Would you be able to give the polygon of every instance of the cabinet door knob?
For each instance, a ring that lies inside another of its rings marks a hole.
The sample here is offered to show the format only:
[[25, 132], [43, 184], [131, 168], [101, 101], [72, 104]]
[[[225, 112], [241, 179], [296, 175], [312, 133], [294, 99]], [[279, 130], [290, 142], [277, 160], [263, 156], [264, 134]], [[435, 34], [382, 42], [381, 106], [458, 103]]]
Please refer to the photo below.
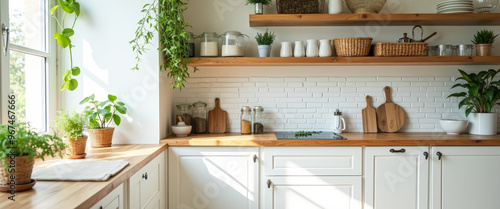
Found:
[[146, 173], [142, 175], [142, 178], [146, 180], [148, 179], [148, 176], [147, 171]]
[[438, 156], [438, 160], [441, 160], [442, 156], [442, 153], [438, 151], [436, 154]]
[[271, 185], [272, 183], [270, 179], [268, 179], [267, 182], [267, 187], [270, 188], [271, 188]]
[[388, 150], [392, 153], [405, 153], [406, 151], [404, 148], [399, 150], [392, 149]]
[[425, 156], [425, 160], [427, 160], [429, 156], [429, 153], [428, 152], [424, 152], [423, 155]]
[[100, 206], [99, 209], [103, 209], [103, 206]]
[[253, 156], [253, 162], [256, 163], [257, 161], [257, 155], [255, 153]]

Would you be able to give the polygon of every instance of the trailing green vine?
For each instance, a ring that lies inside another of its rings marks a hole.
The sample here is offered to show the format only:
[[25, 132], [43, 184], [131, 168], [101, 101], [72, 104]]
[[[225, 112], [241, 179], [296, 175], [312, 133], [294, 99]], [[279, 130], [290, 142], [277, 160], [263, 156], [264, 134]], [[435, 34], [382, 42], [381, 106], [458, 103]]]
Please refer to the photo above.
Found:
[[[57, 24], [61, 30], [61, 33], [57, 32], [54, 33], [54, 37], [58, 43], [63, 49], [68, 47], [70, 56], [70, 69], [65, 71], [63, 75], [63, 79], [64, 83], [61, 88], [61, 91], [67, 89], [71, 91], [75, 90], [78, 86], [78, 81], [71, 77], [80, 75], [80, 68], [76, 66], [73, 66], [73, 62], [72, 49], [75, 45], [72, 45], [70, 37], [74, 35], [74, 28], [77, 20], [80, 14], [80, 5], [74, 0], [59, 0], [59, 5], [54, 6], [51, 10], [51, 14], [54, 18], [56, 20]], [[74, 18], [70, 28], [66, 28], [65, 26], [66, 16], [69, 14], [74, 14]], [[63, 17], [61, 22], [54, 13], [59, 7], [64, 11]]]
[[[184, 83], [189, 76], [189, 66], [190, 62], [188, 53], [189, 47], [188, 42], [189, 36], [186, 29], [192, 27], [184, 21], [183, 13], [187, 8], [187, 4], [180, 0], [154, 0], [153, 3], [144, 5], [141, 12], [145, 15], [138, 23], [138, 27], [135, 33], [135, 38], [129, 42], [135, 54], [136, 64], [132, 69], [139, 70], [139, 65], [141, 60], [141, 56], [147, 51], [146, 46], [150, 44], [156, 31], [160, 34], [159, 40], [160, 44], [158, 50], [162, 52], [166, 61], [160, 66], [160, 70], [166, 70], [168, 77], [172, 78], [171, 87], [180, 89], [184, 87]], [[194, 73], [198, 70], [195, 66]]]

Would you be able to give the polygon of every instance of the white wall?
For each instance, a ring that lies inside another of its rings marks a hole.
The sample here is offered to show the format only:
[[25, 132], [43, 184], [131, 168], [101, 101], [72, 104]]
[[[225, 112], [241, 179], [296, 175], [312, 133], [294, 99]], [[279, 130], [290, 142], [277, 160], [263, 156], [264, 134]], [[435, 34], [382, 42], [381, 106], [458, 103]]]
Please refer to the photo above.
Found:
[[[76, 66], [80, 66], [82, 74], [76, 77], [79, 82], [79, 88], [73, 92], [67, 91], [61, 92], [61, 105], [65, 108], [70, 109], [75, 108], [80, 109], [84, 108], [77, 104], [86, 96], [95, 93], [97, 98], [104, 100], [107, 94], [114, 94], [128, 106], [128, 116], [122, 119], [122, 124], [115, 130], [113, 144], [142, 144], [159, 143], [159, 139], [168, 135], [167, 122], [160, 124], [160, 120], [169, 121], [164, 118], [170, 118], [170, 111], [165, 111], [165, 106], [160, 107], [160, 99], [164, 102], [169, 98], [162, 95], [173, 94], [169, 87], [161, 88], [162, 96], [160, 92], [159, 54], [157, 50], [157, 44], [150, 46], [148, 53], [143, 56], [139, 72], [130, 70], [135, 64], [134, 55], [128, 42], [133, 39], [137, 24], [142, 15], [140, 11], [145, 3], [152, 2], [153, 0], [124, 1], [114, 0], [101, 1], [97, 0], [80, 1], [81, 9], [81, 15], [75, 29], [75, 35], [72, 39], [75, 46], [73, 53], [73, 60]], [[59, 78], [69, 65], [68, 51], [64, 49]], [[156, 37], [151, 43], [159, 43]]]
[[[361, 109], [365, 107], [364, 96], [368, 94], [376, 97], [375, 108], [383, 102], [383, 85], [392, 86], [395, 92], [393, 96], [394, 100], [403, 107], [407, 116], [407, 123], [402, 131], [419, 131], [442, 132], [438, 124], [438, 118], [464, 118], [463, 110], [457, 110], [457, 100], [446, 99], [454, 77], [459, 76], [457, 69], [475, 72], [492, 68], [498, 69], [498, 66], [468, 65], [458, 66], [318, 66], [254, 67], [200, 67], [200, 71], [192, 74], [186, 89], [175, 92], [175, 104], [190, 103], [200, 100], [209, 102], [209, 108], [213, 108], [213, 98], [220, 97], [223, 108], [229, 112], [230, 131], [239, 132], [239, 108], [244, 105], [263, 105], [268, 113], [269, 125], [267, 131], [286, 130], [330, 130], [332, 113], [336, 108], [340, 108], [348, 120], [349, 131], [357, 132], [362, 131], [361, 118]], [[268, 29], [277, 33], [277, 39], [273, 45], [272, 56], [279, 56], [279, 42], [284, 41], [292, 41], [357, 36], [369, 36], [374, 38], [374, 42], [395, 42], [401, 37], [403, 32], [411, 33], [412, 26], [384, 26], [378, 25], [343, 27], [263, 27], [249, 28], [248, 15], [253, 13], [253, 6], [244, 6], [245, 0], [206, 0], [204, 1], [190, 1], [185, 19], [193, 26], [191, 31], [198, 35], [204, 32], [216, 32], [220, 34], [230, 30], [237, 30], [252, 37], [245, 51], [245, 56], [257, 56], [257, 44], [253, 38], [257, 32], [262, 32]], [[444, 44], [469, 44], [476, 30], [489, 29], [500, 32], [500, 26], [424, 26], [424, 37], [435, 31], [439, 34], [428, 41], [429, 45]], [[426, 0], [389, 0], [381, 13], [436, 13], [436, 4], [442, 1]], [[265, 13], [276, 13], [274, 5], [264, 9]], [[496, 47], [493, 51], [493, 55], [500, 55], [500, 48]], [[351, 13], [346, 8], [344, 13]], [[494, 12], [500, 11], [497, 7]]]

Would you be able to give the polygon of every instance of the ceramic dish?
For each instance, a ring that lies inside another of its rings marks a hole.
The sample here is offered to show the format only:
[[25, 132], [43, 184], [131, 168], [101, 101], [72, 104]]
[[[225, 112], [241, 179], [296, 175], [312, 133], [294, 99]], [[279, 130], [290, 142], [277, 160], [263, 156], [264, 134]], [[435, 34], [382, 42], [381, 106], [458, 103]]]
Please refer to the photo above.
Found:
[[464, 120], [456, 120], [446, 119], [442, 119], [441, 121], [440, 119], [440, 124], [443, 130], [448, 134], [453, 135], [457, 135], [461, 133], [466, 129], [468, 125], [468, 121]]

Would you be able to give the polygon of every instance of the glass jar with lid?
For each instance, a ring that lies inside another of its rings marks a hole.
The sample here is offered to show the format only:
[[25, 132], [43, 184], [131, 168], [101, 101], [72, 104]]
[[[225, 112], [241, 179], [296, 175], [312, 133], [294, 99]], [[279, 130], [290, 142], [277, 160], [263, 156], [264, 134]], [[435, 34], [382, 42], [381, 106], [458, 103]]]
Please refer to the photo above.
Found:
[[248, 106], [243, 106], [241, 109], [240, 122], [241, 120], [241, 134], [251, 134], [252, 132], [252, 119], [251, 108]]
[[183, 121], [187, 125], [192, 125], [192, 105], [188, 104], [180, 104], [175, 106], [177, 107], [176, 111], [176, 125], [179, 121], [178, 116], [182, 116], [181, 117]]
[[200, 40], [200, 56], [205, 57], [214, 57], [218, 56], [218, 35], [214, 32], [205, 32], [199, 36]]
[[206, 133], [208, 128], [207, 123], [208, 125], [207, 114], [207, 103], [200, 101], [199, 102], [193, 103], [193, 112], [192, 125], [193, 133], [197, 133], [198, 134], [202, 133]]
[[188, 54], [189, 57], [195, 57], [195, 44], [196, 36], [192, 35], [194, 34], [190, 32], [188, 32], [189, 37], [188, 42], [189, 47]]
[[240, 57], [244, 56], [244, 50], [247, 45], [249, 41], [249, 37], [248, 36], [237, 31], [228, 31], [218, 37], [222, 39], [222, 56], [225, 57]]
[[253, 109], [253, 133], [256, 134], [263, 134], [264, 132], [264, 123], [265, 117], [264, 108], [261, 106], [255, 106]]

